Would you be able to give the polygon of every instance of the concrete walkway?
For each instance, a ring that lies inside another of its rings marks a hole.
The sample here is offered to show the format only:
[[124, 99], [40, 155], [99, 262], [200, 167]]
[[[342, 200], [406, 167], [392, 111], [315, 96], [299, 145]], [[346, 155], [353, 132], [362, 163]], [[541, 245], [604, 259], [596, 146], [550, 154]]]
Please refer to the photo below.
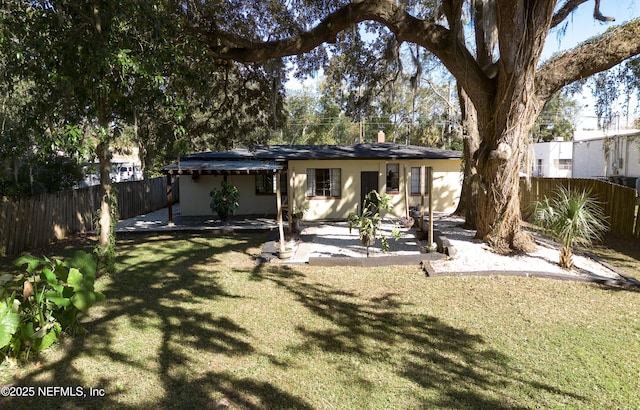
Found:
[[196, 231], [220, 231], [224, 232], [233, 231], [247, 231], [266, 232], [272, 230], [277, 230], [277, 224], [274, 218], [255, 217], [247, 218], [233, 218], [226, 222], [214, 218], [214, 215], [208, 216], [182, 216], [180, 212], [180, 204], [173, 204], [173, 224], [169, 224], [168, 219], [168, 208], [163, 208], [148, 214], [142, 215], [132, 218], [118, 221], [116, 228], [116, 232], [120, 233], [129, 232], [141, 232]]
[[[426, 254], [421, 252], [423, 245], [416, 239], [415, 230], [401, 229], [401, 236], [397, 241], [392, 238], [389, 239], [389, 252], [383, 253], [379, 238], [370, 249], [370, 257], [366, 257], [366, 249], [360, 242], [357, 229], [349, 232], [347, 222], [311, 222], [301, 221], [300, 226], [301, 232], [290, 237], [286, 245], [292, 249], [292, 256], [287, 259], [278, 259], [279, 240], [276, 219], [263, 217], [233, 218], [225, 223], [211, 216], [181, 216], [178, 203], [173, 208], [173, 224], [168, 224], [168, 212], [167, 208], [133, 218], [119, 221], [116, 227], [117, 233], [139, 233], [185, 231], [204, 231], [224, 233], [235, 232], [263, 232], [267, 233], [260, 261], [265, 262], [320, 265], [325, 266], [341, 265], [370, 266], [395, 265], [419, 265], [422, 260], [443, 257], [438, 253]], [[381, 227], [381, 233], [389, 238], [393, 226], [390, 222]]]

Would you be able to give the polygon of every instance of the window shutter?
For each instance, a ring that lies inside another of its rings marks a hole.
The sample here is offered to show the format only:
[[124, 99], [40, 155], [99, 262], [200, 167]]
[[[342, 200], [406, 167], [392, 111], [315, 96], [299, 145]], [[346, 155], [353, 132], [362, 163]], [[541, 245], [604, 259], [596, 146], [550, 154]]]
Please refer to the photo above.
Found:
[[309, 197], [315, 196], [315, 169], [307, 169], [306, 196]]
[[330, 190], [331, 188], [331, 196], [336, 197], [340, 197], [341, 195], [341, 170], [338, 168], [334, 169], [331, 169], [330, 175], [331, 181], [330, 180], [331, 185]]

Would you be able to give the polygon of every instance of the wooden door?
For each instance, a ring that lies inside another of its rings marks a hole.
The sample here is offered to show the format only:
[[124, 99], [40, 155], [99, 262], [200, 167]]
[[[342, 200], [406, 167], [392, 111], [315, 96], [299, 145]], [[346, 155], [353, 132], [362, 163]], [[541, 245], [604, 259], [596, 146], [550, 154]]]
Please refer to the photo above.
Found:
[[[378, 171], [361, 171], [361, 195], [360, 199], [359, 208], [361, 208], [365, 200], [366, 195], [373, 190], [379, 190], [378, 181]], [[377, 200], [375, 200], [374, 204], [377, 208]], [[362, 209], [359, 210], [362, 212]]]

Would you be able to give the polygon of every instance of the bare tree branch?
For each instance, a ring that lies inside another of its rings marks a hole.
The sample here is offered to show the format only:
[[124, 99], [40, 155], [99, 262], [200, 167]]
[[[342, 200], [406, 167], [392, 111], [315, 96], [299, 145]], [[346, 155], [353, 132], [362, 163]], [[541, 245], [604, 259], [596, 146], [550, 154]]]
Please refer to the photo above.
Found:
[[594, 12], [593, 15], [596, 20], [607, 22], [615, 21], [615, 18], [611, 17], [607, 17], [603, 15], [600, 11], [600, 0], [595, 0]]
[[552, 19], [551, 28], [558, 26], [562, 22], [580, 5], [588, 1], [589, 0], [567, 0], [565, 4], [556, 12]]
[[566, 85], [581, 79], [606, 70], [629, 58], [640, 54], [640, 18], [613, 28], [602, 35], [594, 38], [571, 50], [547, 61], [536, 73], [536, 93], [539, 98], [545, 100]]

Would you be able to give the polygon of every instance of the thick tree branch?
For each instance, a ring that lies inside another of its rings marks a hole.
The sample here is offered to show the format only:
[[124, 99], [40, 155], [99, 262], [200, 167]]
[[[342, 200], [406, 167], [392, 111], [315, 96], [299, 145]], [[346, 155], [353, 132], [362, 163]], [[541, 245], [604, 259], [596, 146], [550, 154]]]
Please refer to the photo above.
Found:
[[595, 0], [594, 12], [593, 15], [595, 19], [601, 21], [606, 22], [610, 22], [615, 21], [615, 18], [611, 17], [604, 16], [600, 11], [600, 0]]
[[[297, 36], [279, 40], [266, 42], [254, 42], [240, 38], [230, 33], [214, 31], [203, 32], [211, 52], [215, 58], [229, 59], [241, 62], [254, 62], [306, 53], [310, 51], [324, 43], [335, 43], [339, 33], [361, 22], [368, 20], [384, 21], [387, 23], [398, 19], [398, 15], [405, 13], [391, 2], [364, 1], [356, 3], [351, 3], [330, 14], [314, 28]], [[443, 47], [446, 40], [446, 29], [431, 23], [430, 32], [430, 40], [436, 45]]]
[[606, 70], [629, 58], [640, 54], [640, 18], [613, 28], [602, 35], [594, 38], [563, 54], [557, 56], [547, 61], [536, 73], [536, 93], [538, 97], [545, 101], [564, 86], [581, 79]]
[[[456, 39], [447, 28], [429, 21], [417, 19], [409, 14], [393, 0], [366, 0], [346, 5], [326, 17], [314, 28], [297, 36], [281, 40], [266, 42], [252, 42], [238, 38], [233, 35], [211, 31], [201, 32], [209, 46], [211, 53], [215, 58], [233, 60], [241, 62], [254, 62], [306, 53], [325, 43], [335, 43], [340, 32], [364, 21], [375, 21], [389, 28], [395, 35], [399, 42], [410, 42], [420, 45], [435, 54], [465, 89], [476, 106], [489, 108], [489, 101], [493, 95], [493, 85], [491, 80], [487, 77], [464, 44]], [[452, 1], [454, 8], [458, 6], [459, 1]]]
[[[588, 1], [589, 0], [567, 0], [565, 4], [559, 9], [553, 17], [551, 26], [552, 28], [558, 26], [562, 22], [580, 5]], [[604, 16], [600, 11], [600, 0], [595, 0], [593, 16], [594, 16], [594, 19], [605, 22], [610, 22], [615, 21], [615, 18], [611, 17]]]
[[551, 28], [558, 26], [561, 23], [580, 5], [588, 1], [589, 0], [567, 0], [563, 5], [555, 14], [552, 19]]

